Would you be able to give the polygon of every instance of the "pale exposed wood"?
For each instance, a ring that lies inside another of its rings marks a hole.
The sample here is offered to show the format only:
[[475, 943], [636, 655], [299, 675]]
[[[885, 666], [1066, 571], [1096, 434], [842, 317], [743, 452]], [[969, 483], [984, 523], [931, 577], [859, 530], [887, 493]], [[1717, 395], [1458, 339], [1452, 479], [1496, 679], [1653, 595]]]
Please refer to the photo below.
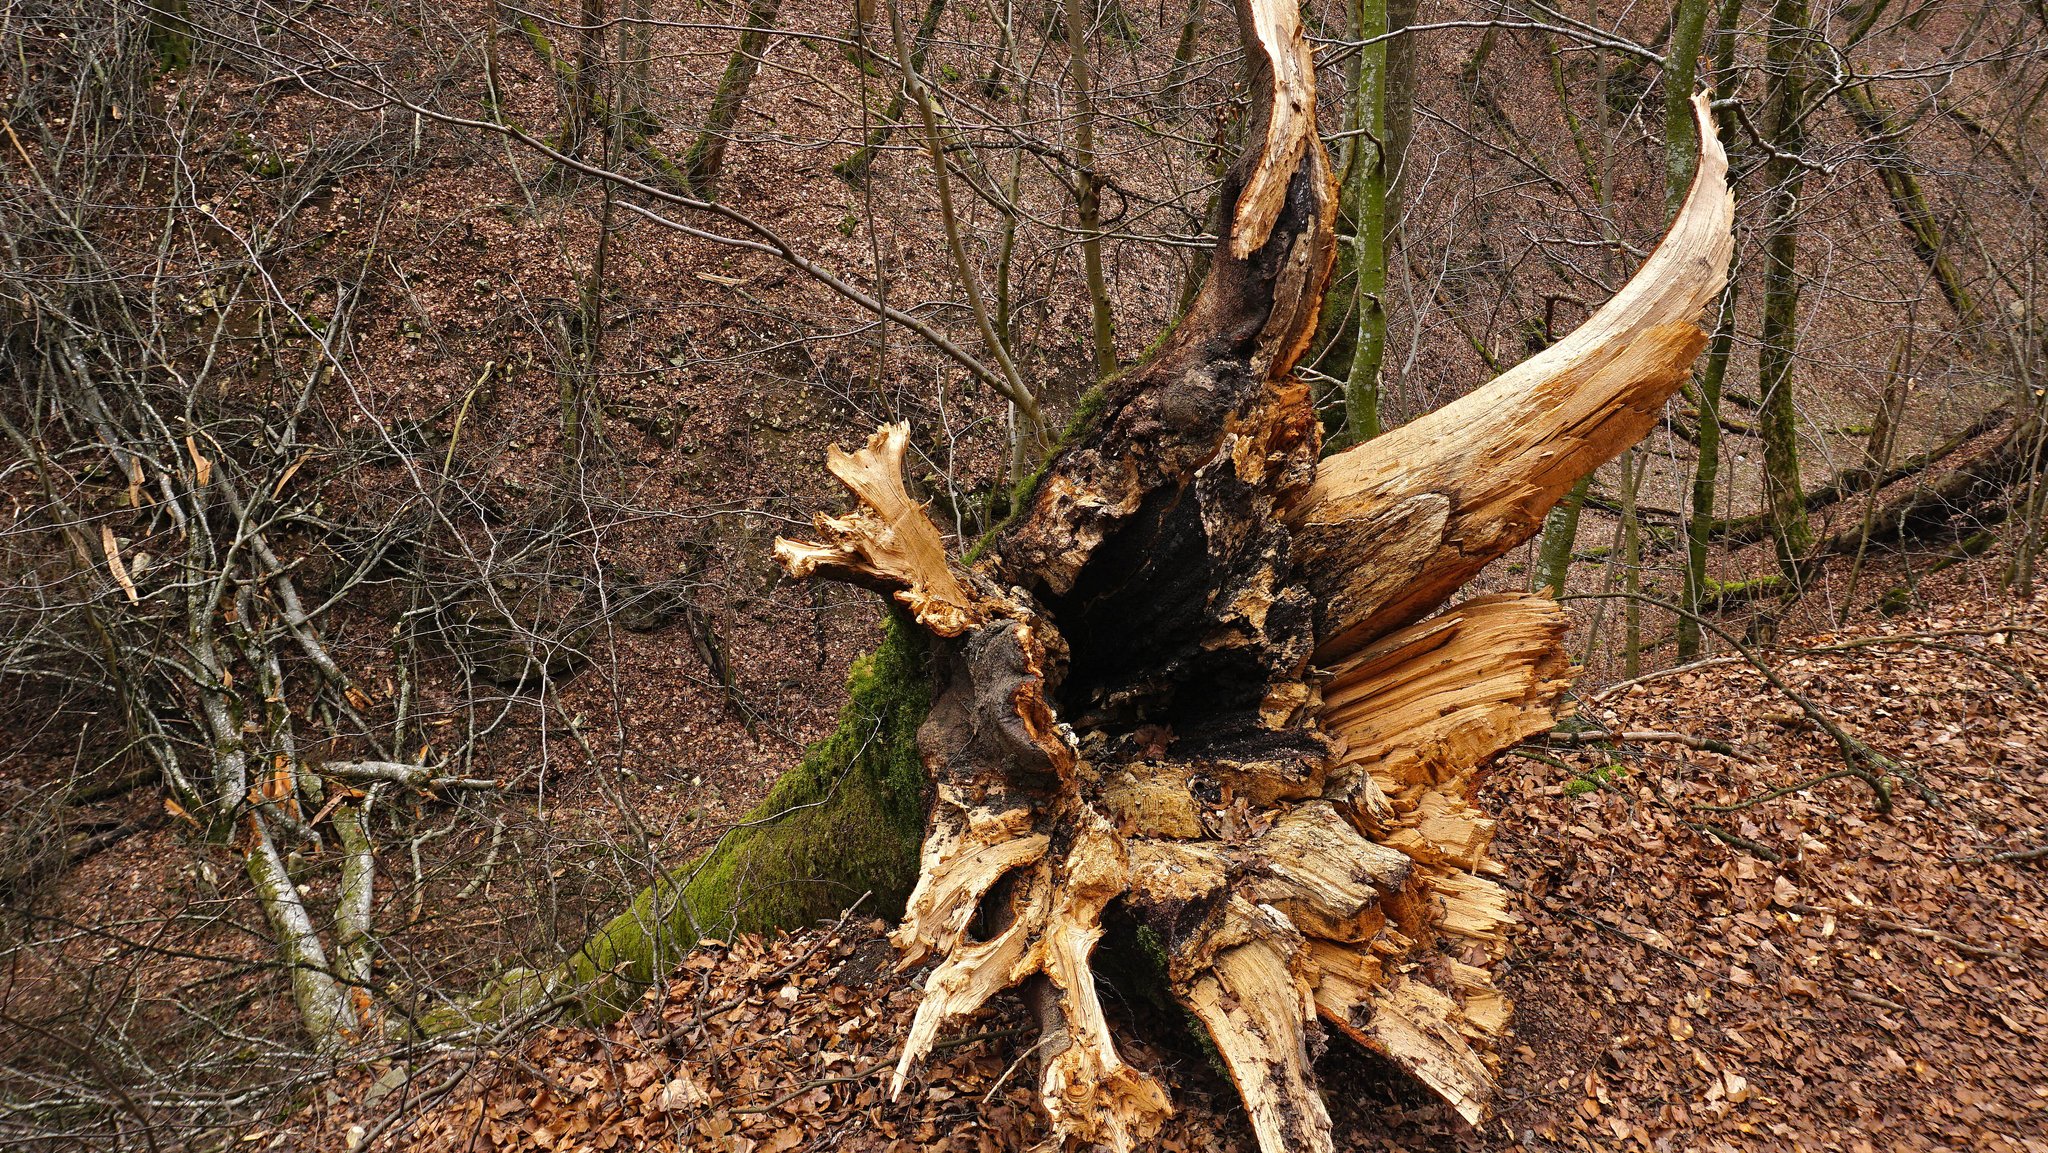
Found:
[[[1302, 538], [1318, 560], [1309, 571], [1330, 574], [1313, 580], [1317, 587], [1320, 633], [1325, 636], [1341, 630], [1344, 622], [1367, 620], [1382, 606], [1393, 601], [1436, 556], [1447, 538], [1454, 501], [1442, 492], [1426, 491], [1398, 498], [1351, 500], [1339, 495], [1328, 496], [1306, 525]], [[1320, 657], [1327, 663], [1346, 650], [1326, 643]], [[1339, 573], [1336, 558], [1355, 558], [1356, 563]]]
[[1130, 866], [1120, 838], [1104, 826], [1086, 831], [1065, 859], [1065, 874], [1058, 887], [1061, 901], [1042, 937], [1044, 952], [1043, 970], [1058, 992], [1058, 1006], [1064, 1018], [1064, 1045], [1042, 1063], [1041, 1096], [1057, 1131], [1071, 1138], [1105, 1145], [1122, 1153], [1152, 1136], [1171, 1111], [1162, 1086], [1118, 1057], [1111, 1030], [1101, 1007], [1089, 959], [1102, 934], [1100, 919], [1103, 908], [1130, 886]]
[[1456, 402], [1323, 462], [1314, 484], [1288, 514], [1297, 531], [1298, 558], [1320, 605], [1318, 660], [1332, 661], [1427, 613], [1489, 561], [1534, 534], [1547, 510], [1577, 479], [1645, 434], [1706, 340], [1696, 322], [1724, 284], [1732, 246], [1733, 201], [1726, 185], [1726, 162], [1702, 96], [1694, 99], [1703, 147], [1690, 193], [1663, 239], [1628, 284], [1567, 338]]
[[1263, 0], [1246, 0], [1239, 18], [1248, 17], [1258, 45], [1271, 69], [1270, 108], [1266, 125], [1266, 140], [1238, 201], [1230, 241], [1232, 254], [1245, 259], [1267, 241], [1279, 216], [1288, 188], [1305, 153], [1315, 139], [1313, 62], [1296, 6]]
[[1365, 834], [1375, 838], [1383, 838], [1394, 828], [1399, 816], [1391, 801], [1369, 773], [1352, 773], [1326, 786], [1326, 798]]
[[1382, 843], [1410, 859], [1426, 863], [1449, 865], [1468, 870], [1477, 870], [1493, 838], [1496, 822], [1473, 807], [1461, 796], [1433, 789], [1422, 792], [1404, 823], [1388, 829], [1381, 839]]
[[1134, 836], [1194, 839], [1204, 835], [1200, 806], [1191, 793], [1189, 770], [1186, 765], [1144, 762], [1107, 774], [1099, 790], [1099, 802], [1122, 834]]
[[1482, 1057], [1471, 1046], [1458, 1023], [1464, 1017], [1459, 1005], [1444, 993], [1404, 976], [1398, 976], [1381, 986], [1326, 979], [1317, 991], [1319, 1014], [1360, 1043], [1391, 1058], [1441, 1096], [1472, 1124], [1485, 1120], [1492, 1091], [1492, 1075]]
[[923, 626], [942, 636], [958, 636], [979, 619], [973, 603], [951, 568], [940, 535], [921, 505], [910, 498], [901, 475], [908, 438], [908, 422], [882, 425], [861, 450], [848, 454], [835, 445], [828, 450], [827, 469], [858, 497], [859, 507], [844, 518], [818, 514], [814, 521], [822, 543], [776, 538], [773, 555], [793, 577], [801, 579], [822, 571], [837, 579], [866, 584], [894, 595]]
[[1472, 1041], [1490, 1044], [1505, 1031], [1512, 1009], [1509, 999], [1495, 987], [1490, 970], [1454, 960], [1446, 960], [1463, 1020], [1460, 1024]]
[[1250, 848], [1256, 874], [1248, 890], [1255, 900], [1274, 906], [1306, 933], [1331, 940], [1355, 942], [1370, 939], [1388, 920], [1381, 898], [1400, 894], [1407, 887], [1414, 864], [1405, 854], [1366, 839], [1327, 802], [1306, 803], [1287, 812]]
[[1426, 894], [1427, 918], [1437, 932], [1478, 949], [1490, 960], [1499, 960], [1508, 949], [1507, 928], [1516, 919], [1509, 908], [1505, 890], [1495, 882], [1457, 869], [1431, 869], [1426, 872], [1422, 886]]
[[1363, 1004], [1373, 991], [1384, 985], [1387, 979], [1385, 966], [1373, 950], [1355, 948], [1347, 944], [1311, 938], [1305, 944], [1306, 958], [1315, 971], [1314, 999], [1320, 1014], [1340, 1025], [1345, 1023], [1339, 1010]]
[[891, 1082], [892, 1097], [900, 1093], [910, 1071], [929, 1051], [941, 1027], [976, 1010], [993, 995], [1032, 976], [1041, 967], [1040, 935], [1046, 922], [1051, 896], [1050, 869], [1042, 867], [1035, 869], [1022, 887], [1024, 893], [1014, 904], [1014, 922], [986, 942], [956, 943], [930, 974]]
[[1421, 804], [1420, 793], [1431, 787], [1468, 780], [1469, 770], [1511, 745], [1554, 726], [1559, 716], [1556, 705], [1568, 685], [1569, 665], [1559, 646], [1568, 623], [1558, 605], [1544, 596], [1507, 594], [1476, 599], [1387, 637], [1333, 671], [1323, 690], [1323, 726], [1343, 736], [1346, 747], [1335, 776], [1367, 772], [1403, 815]]
[[1229, 855], [1219, 846], [1208, 842], [1181, 843], [1150, 840], [1131, 840], [1128, 845], [1133, 875], [1132, 889], [1147, 892], [1159, 899], [1186, 902], [1206, 898], [1226, 885], [1231, 862]]
[[1207, 1029], [1242, 1098], [1262, 1150], [1272, 1153], [1321, 1153], [1334, 1150], [1328, 1113], [1313, 1083], [1306, 1046], [1305, 1026], [1314, 1009], [1306, 986], [1290, 965], [1289, 958], [1299, 953], [1299, 944], [1287, 942], [1285, 926], [1273, 926], [1273, 939], [1258, 939], [1218, 953], [1211, 970], [1197, 977], [1184, 995], [1185, 1003]]
[[[962, 944], [955, 932], [944, 957], [930, 975], [892, 1081], [892, 1095], [901, 1091], [911, 1069], [928, 1053], [941, 1028], [976, 1009], [1001, 990], [1043, 973], [1051, 988], [1048, 1011], [1059, 1015], [1056, 1041], [1042, 1066], [1041, 1096], [1059, 1132], [1125, 1153], [1152, 1135], [1171, 1110], [1162, 1087], [1120, 1058], [1097, 994], [1089, 959], [1102, 934], [1100, 919], [1104, 906], [1131, 886], [1130, 865], [1122, 840], [1100, 824], [1086, 829], [1057, 866], [1036, 858], [1009, 910], [1015, 920], [986, 942]], [[981, 852], [954, 859], [952, 873], [985, 877], [998, 859], [1023, 859], [1024, 850], [1000, 846], [1003, 852]], [[1043, 844], [1031, 846], [1042, 857]]]
[[922, 873], [909, 901], [897, 938], [906, 965], [914, 964], [933, 951], [949, 951], [967, 927], [982, 897], [1006, 872], [1041, 859], [1050, 843], [1044, 834], [1030, 833], [988, 843], [963, 853], [947, 854]]

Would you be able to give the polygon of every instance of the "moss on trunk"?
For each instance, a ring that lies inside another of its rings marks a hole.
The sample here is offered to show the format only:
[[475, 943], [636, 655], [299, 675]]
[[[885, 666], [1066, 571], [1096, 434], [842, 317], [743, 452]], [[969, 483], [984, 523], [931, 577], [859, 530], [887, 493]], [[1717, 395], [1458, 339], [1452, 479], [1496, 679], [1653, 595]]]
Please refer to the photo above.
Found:
[[698, 859], [642, 891], [630, 907], [597, 930], [579, 950], [549, 973], [517, 968], [504, 974], [465, 1010], [439, 1010], [422, 1020], [426, 1033], [444, 1032], [472, 1021], [504, 1019], [558, 1002], [583, 1021], [602, 1024], [620, 1016], [647, 987], [702, 939], [796, 927], [838, 915], [867, 893], [866, 910], [897, 917], [916, 879], [927, 804], [927, 785], [915, 738], [931, 702], [931, 678], [923, 633], [892, 610], [881, 646], [855, 663], [849, 676], [849, 700], [833, 733], [809, 749], [800, 764], [779, 778], [767, 798]]

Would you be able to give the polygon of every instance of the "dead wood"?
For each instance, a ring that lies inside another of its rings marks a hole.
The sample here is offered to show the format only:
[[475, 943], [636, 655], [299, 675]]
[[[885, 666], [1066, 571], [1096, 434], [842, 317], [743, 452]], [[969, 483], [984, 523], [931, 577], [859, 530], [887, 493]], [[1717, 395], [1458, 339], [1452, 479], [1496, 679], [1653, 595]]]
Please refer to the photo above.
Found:
[[[2000, 407], [1987, 412], [1942, 442], [1887, 469], [1878, 470], [1862, 468], [1845, 471], [1826, 484], [1807, 493], [1803, 505], [1809, 513], [1815, 513], [1874, 489], [1883, 489], [1933, 469], [1979, 438], [2011, 421], [2008, 408]], [[1769, 514], [1754, 514], [1718, 521], [1713, 527], [1710, 536], [1732, 547], [1764, 540], [1769, 536]]]
[[1947, 472], [1918, 482], [1879, 503], [1865, 521], [1826, 538], [1817, 549], [1821, 555], [1852, 555], [1867, 544], [1886, 544], [1929, 537], [1944, 531], [1954, 518], [1975, 511], [1999, 497], [2008, 485], [2025, 474], [2031, 463], [2031, 438], [2023, 435], [2026, 425], [2018, 419], [2010, 420], [1996, 443], [1984, 453]]
[[1495, 1041], [1511, 1011], [1491, 979], [1513, 918], [1486, 854], [1495, 823], [1473, 804], [1483, 767], [1499, 752], [1556, 726], [1571, 673], [1558, 604], [1529, 594], [1479, 598], [1428, 618], [1477, 568], [1535, 532], [1549, 506], [1579, 477], [1645, 433], [1706, 339], [1695, 321], [1720, 290], [1731, 245], [1725, 161], [1699, 101], [1703, 149], [1694, 186], [1673, 227], [1634, 280], [1576, 333], [1462, 401], [1317, 465], [1319, 427], [1293, 366], [1312, 334], [1331, 262], [1334, 187], [1313, 123], [1313, 65], [1295, 6], [1276, 0], [1239, 0], [1239, 27], [1254, 74], [1247, 153], [1221, 191], [1229, 231], [1190, 314], [1152, 358], [1112, 384], [1090, 428], [1050, 462], [1024, 509], [971, 569], [953, 563], [899, 479], [905, 428], [887, 426], [858, 454], [833, 453], [828, 466], [859, 501], [852, 514], [818, 517], [819, 541], [777, 541], [777, 555], [795, 576], [820, 573], [883, 590], [936, 636], [936, 695], [917, 742], [934, 793], [916, 886], [894, 937], [907, 967], [936, 957], [896, 1070], [899, 1089], [944, 1028], [1007, 987], [1026, 986], [1041, 1024], [1040, 1096], [1062, 1138], [1135, 1149], [1171, 1110], [1163, 1087], [1121, 1059], [1090, 968], [1111, 904], [1151, 942], [1168, 989], [1207, 1029], [1267, 1152], [1331, 1149], [1330, 1126], [1309, 1059], [1322, 1023], [1391, 1058], [1475, 1122], [1487, 1116]]

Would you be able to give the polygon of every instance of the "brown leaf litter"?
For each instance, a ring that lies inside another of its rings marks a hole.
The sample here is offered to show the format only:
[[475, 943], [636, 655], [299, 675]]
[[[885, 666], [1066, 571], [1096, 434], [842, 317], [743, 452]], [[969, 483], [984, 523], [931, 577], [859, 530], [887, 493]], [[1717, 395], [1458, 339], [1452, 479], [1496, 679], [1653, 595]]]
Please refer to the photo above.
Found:
[[[1893, 815], [1878, 817], [1866, 786], [1843, 776], [1836, 746], [1740, 662], [1712, 663], [1589, 697], [1579, 720], [1612, 732], [1680, 732], [1732, 745], [1732, 756], [1669, 742], [1563, 745], [1502, 758], [1481, 797], [1503, 820], [1497, 847], [1524, 920], [1505, 978], [1519, 1009], [1504, 1054], [1498, 1116], [1476, 1131], [1384, 1066], [1334, 1041], [1317, 1065], [1345, 1149], [1470, 1150], [2048, 1150], [2048, 1001], [2041, 970], [2048, 953], [2048, 755], [2048, 596], [2025, 605], [1997, 602], [1791, 641], [1773, 655], [1787, 683], [1901, 766]], [[1004, 997], [946, 1041], [899, 1101], [888, 1100], [885, 1080], [915, 1004], [916, 974], [897, 974], [878, 921], [703, 947], [623, 1020], [604, 1031], [553, 1027], [500, 1050], [449, 1050], [397, 1073], [378, 1069], [253, 1148], [468, 1150], [990, 1150], [1031, 1148], [1048, 1134], [1034, 1091], [1033, 1029], [1015, 997]], [[1154, 1013], [1153, 1044], [1126, 1056], [1172, 1084], [1178, 1113], [1155, 1143], [1158, 1150], [1251, 1150], [1251, 1134], [1228, 1086], [1171, 1018]]]

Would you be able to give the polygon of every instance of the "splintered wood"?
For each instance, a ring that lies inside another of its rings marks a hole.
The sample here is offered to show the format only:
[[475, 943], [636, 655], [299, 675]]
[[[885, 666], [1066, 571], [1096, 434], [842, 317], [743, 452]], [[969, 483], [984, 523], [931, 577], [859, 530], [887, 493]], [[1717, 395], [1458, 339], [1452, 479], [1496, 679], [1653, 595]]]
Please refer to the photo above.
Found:
[[918, 502], [911, 500], [901, 474], [909, 433], [907, 421], [881, 426], [861, 450], [848, 454], [834, 445], [828, 452], [826, 468], [860, 500], [855, 511], [841, 518], [818, 513], [814, 523], [825, 541], [808, 542], [777, 538], [773, 555], [793, 577], [804, 578], [818, 573], [892, 593], [924, 627], [941, 636], [957, 636], [974, 622], [968, 598], [952, 573], [940, 534]]
[[1096, 989], [1091, 960], [1110, 923], [1134, 927], [1115, 946], [1152, 961], [1166, 987], [1208, 1031], [1267, 1153], [1330, 1150], [1330, 1125], [1309, 1058], [1325, 1028], [1385, 1055], [1475, 1123], [1485, 1118], [1509, 1003], [1492, 981], [1513, 918], [1488, 856], [1495, 823], [1473, 803], [1481, 772], [1501, 750], [1555, 725], [1570, 676], [1561, 609], [1542, 596], [1476, 598], [1431, 616], [1479, 567], [1529, 536], [1572, 482], [1642, 434], [1702, 344], [1697, 314], [1719, 292], [1731, 244], [1725, 160], [1698, 100], [1704, 154], [1680, 216], [1636, 277], [1577, 333], [1464, 400], [1322, 463], [1307, 391], [1288, 376], [1312, 329], [1329, 271], [1334, 200], [1326, 158], [1313, 130], [1313, 67], [1294, 7], [1283, 0], [1242, 0], [1238, 23], [1254, 73], [1252, 152], [1224, 182], [1233, 233], [1187, 320], [1152, 358], [1109, 386], [1102, 416], [1051, 463], [1033, 498], [972, 571], [955, 566], [900, 478], [907, 429], [887, 425], [858, 453], [833, 452], [828, 465], [860, 502], [852, 514], [817, 518], [821, 542], [776, 542], [790, 573], [852, 580], [892, 595], [933, 635], [936, 696], [917, 740], [934, 796], [917, 884], [894, 937], [906, 968], [936, 957], [895, 1073], [899, 1091], [946, 1027], [1005, 989], [1022, 985], [1040, 1022], [1039, 1091], [1060, 1137], [1130, 1151], [1145, 1142], [1171, 1110], [1164, 1087], [1123, 1061]]
[[1547, 510], [1579, 479], [1647, 433], [1707, 339], [1697, 324], [1702, 310], [1719, 296], [1732, 252], [1733, 200], [1726, 183], [1727, 163], [1702, 94], [1693, 99], [1702, 149], [1690, 191], [1664, 238], [1626, 286], [1566, 338], [1457, 401], [1322, 462], [1312, 489], [1289, 513], [1301, 562], [1320, 607], [1318, 661], [1331, 661], [1434, 608], [1493, 558], [1536, 533]]

